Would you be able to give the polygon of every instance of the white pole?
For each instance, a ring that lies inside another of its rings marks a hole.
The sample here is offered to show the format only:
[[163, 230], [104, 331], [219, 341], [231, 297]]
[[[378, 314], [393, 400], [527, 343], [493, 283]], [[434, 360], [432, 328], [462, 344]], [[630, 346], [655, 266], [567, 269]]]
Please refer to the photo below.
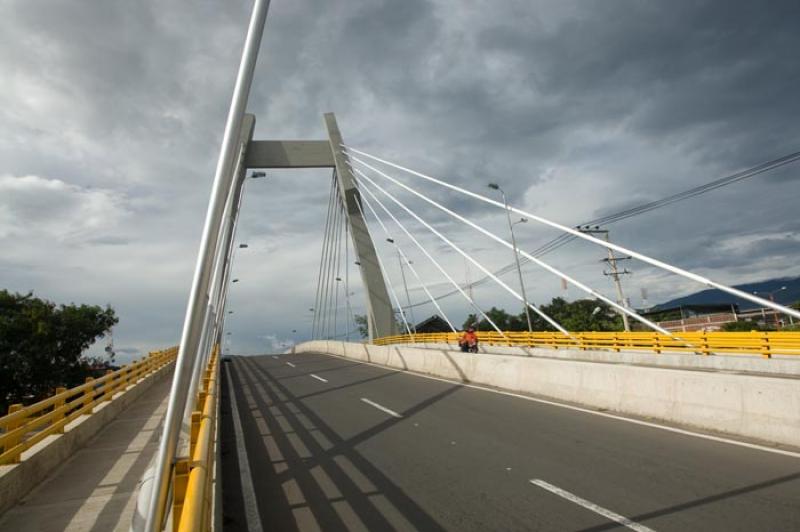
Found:
[[[800, 312], [734, 288], [721, 284], [699, 275], [650, 257], [613, 243], [602, 240], [574, 229], [511, 206], [514, 212], [577, 237], [633, 257], [644, 262], [708, 286], [795, 317], [800, 319]], [[357, 153], [387, 165], [485, 202], [500, 207], [504, 207], [501, 203], [487, 197], [415, 171], [410, 169], [371, 155], [356, 149], [345, 146], [349, 151]], [[351, 155], [349, 158], [365, 165], [363, 161]]]
[[166, 512], [167, 499], [184, 407], [187, 400], [186, 392], [194, 358], [197, 354], [200, 333], [204, 323], [205, 306], [204, 295], [208, 293], [210, 277], [227, 194], [233, 179], [234, 163], [237, 153], [237, 146], [269, 5], [269, 0], [255, 0], [228, 115], [205, 222], [184, 323], [164, 425], [156, 461], [153, 488], [149, 502], [149, 511], [145, 527], [145, 532], [155, 532], [162, 529]]

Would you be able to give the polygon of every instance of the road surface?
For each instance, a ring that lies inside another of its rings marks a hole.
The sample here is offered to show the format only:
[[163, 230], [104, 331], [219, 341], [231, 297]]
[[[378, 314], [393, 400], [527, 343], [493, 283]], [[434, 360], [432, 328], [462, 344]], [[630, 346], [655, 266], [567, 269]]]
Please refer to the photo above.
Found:
[[[526, 399], [319, 354], [237, 357], [223, 364], [222, 425], [222, 482], [224, 531], [254, 530], [254, 524], [268, 530], [564, 531], [647, 530], [670, 531], [800, 531], [800, 457], [719, 442]], [[232, 400], [241, 423], [241, 438], [237, 439]]]

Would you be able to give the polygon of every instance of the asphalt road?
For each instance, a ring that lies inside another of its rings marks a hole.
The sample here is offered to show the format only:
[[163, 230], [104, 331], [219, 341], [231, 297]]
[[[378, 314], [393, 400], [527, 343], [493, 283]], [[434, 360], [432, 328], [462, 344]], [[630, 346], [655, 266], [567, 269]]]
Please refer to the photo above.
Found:
[[[222, 404], [222, 481], [224, 530], [248, 530], [247, 508], [266, 530], [470, 530], [603, 531], [607, 530], [710, 531], [800, 531], [800, 458], [732, 445], [614, 419], [323, 355], [236, 357], [224, 365]], [[247, 453], [252, 493], [240, 473], [242, 451]], [[237, 442], [231, 400], [235, 400], [244, 439]]]

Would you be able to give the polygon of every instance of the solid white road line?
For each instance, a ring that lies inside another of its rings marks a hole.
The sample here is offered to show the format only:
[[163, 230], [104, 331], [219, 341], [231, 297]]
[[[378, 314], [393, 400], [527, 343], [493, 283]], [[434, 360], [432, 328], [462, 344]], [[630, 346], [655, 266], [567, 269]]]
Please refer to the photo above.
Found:
[[241, 483], [247, 528], [248, 532], [258, 532], [263, 530], [259, 512], [246, 448], [244, 440], [243, 431], [233, 384], [230, 371], [226, 371], [228, 388], [230, 395], [230, 401], [232, 412], [240, 479]]
[[390, 415], [397, 418], [402, 418], [403, 416], [394, 411], [380, 405], [366, 398], [361, 398], [361, 401]]
[[310, 376], [322, 382], [326, 383], [329, 381], [325, 379], [314, 374], [310, 374]]
[[289, 362], [287, 362], [287, 366], [288, 365], [293, 368], [296, 367], [293, 363]]
[[653, 529], [642, 525], [612, 511], [597, 505], [580, 497], [540, 479], [531, 479], [530, 483], [538, 486], [578, 505], [638, 532], [654, 532]]
[[[487, 387], [423, 374], [417, 372], [384, 366], [371, 362], [357, 361], [363, 364], [370, 365], [391, 372], [401, 372], [420, 377], [465, 387], [517, 398], [599, 416], [685, 435], [722, 443], [788, 456], [795, 458], [800, 458], [800, 452], [796, 452], [738, 440], [706, 434], [631, 418], [567, 404]], [[346, 357], [334, 355], [327, 355], [337, 358], [346, 359]]]

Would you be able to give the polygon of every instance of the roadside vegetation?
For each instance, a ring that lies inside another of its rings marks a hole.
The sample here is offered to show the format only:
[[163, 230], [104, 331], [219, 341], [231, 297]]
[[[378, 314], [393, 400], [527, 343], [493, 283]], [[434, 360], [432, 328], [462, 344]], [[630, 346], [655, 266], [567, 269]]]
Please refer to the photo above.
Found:
[[35, 402], [52, 394], [57, 386], [71, 387], [83, 383], [86, 377], [103, 373], [110, 365], [104, 360], [82, 356], [84, 352], [98, 339], [103, 337], [119, 321], [111, 307], [69, 304], [58, 304], [34, 296], [33, 293], [21, 294], [0, 289], [0, 415], [4, 414], [10, 404]]

